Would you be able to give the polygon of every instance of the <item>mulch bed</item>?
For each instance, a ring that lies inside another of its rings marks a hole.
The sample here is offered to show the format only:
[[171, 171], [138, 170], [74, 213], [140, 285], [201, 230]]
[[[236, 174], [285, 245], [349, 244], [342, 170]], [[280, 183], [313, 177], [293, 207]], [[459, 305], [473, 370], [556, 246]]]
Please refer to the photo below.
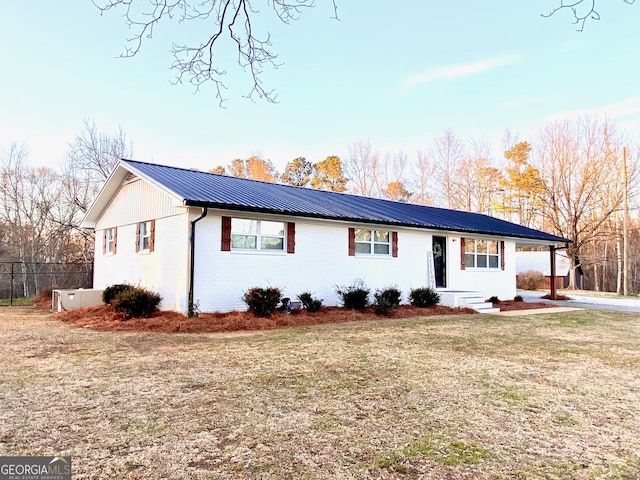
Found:
[[[135, 318], [126, 320], [123, 315], [107, 304], [54, 314], [58, 320], [78, 326], [103, 331], [135, 331], [200, 333], [266, 330], [290, 326], [299, 326], [370, 320], [374, 318], [403, 318], [459, 314], [475, 314], [474, 310], [467, 308], [453, 308], [439, 305], [428, 308], [419, 308], [408, 305], [402, 305], [386, 316], [378, 316], [370, 309], [359, 311], [346, 309], [342, 307], [324, 307], [318, 313], [309, 313], [304, 310], [295, 311], [291, 313], [277, 312], [266, 318], [258, 318], [246, 311], [236, 311], [225, 313], [201, 313], [196, 317], [190, 318], [176, 312], [166, 311], [157, 312], [150, 318]], [[545, 302], [534, 303], [510, 301], [501, 301], [497, 306], [503, 311], [511, 310], [550, 307]]]
[[534, 309], [554, 307], [554, 305], [548, 303], [542, 302], [528, 302], [509, 300], [503, 300], [498, 303], [493, 303], [494, 307], [500, 308], [501, 311], [523, 310], [528, 309]]
[[225, 313], [201, 313], [196, 317], [189, 318], [176, 312], [166, 311], [157, 312], [150, 318], [135, 318], [127, 320], [110, 306], [87, 307], [67, 312], [58, 313], [54, 316], [64, 322], [79, 326], [105, 331], [140, 331], [196, 333], [241, 331], [246, 330], [266, 330], [289, 326], [298, 326], [369, 320], [373, 318], [406, 318], [420, 316], [426, 316], [477, 313], [473, 310], [466, 308], [453, 308], [442, 306], [427, 308], [419, 308], [408, 305], [402, 305], [387, 316], [377, 316], [369, 309], [361, 311], [351, 310], [340, 307], [323, 307], [318, 313], [309, 313], [303, 310], [290, 313], [277, 312], [266, 318], [259, 318], [246, 311], [236, 311]]

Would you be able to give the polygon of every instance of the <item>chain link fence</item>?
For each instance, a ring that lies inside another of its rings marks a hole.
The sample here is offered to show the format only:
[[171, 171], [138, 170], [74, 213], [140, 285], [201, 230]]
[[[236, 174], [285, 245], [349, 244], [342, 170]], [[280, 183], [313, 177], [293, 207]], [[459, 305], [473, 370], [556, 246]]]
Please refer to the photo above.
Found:
[[59, 289], [92, 288], [93, 272], [93, 263], [63, 263], [7, 262], [0, 262], [0, 300], [13, 305], [13, 300], [17, 298], [37, 296], [42, 290], [53, 288]]

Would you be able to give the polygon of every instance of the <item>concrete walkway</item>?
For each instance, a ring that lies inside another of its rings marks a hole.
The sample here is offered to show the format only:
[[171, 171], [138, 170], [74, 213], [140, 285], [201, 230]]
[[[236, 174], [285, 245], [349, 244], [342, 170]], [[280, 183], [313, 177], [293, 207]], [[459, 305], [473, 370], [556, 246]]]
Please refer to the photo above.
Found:
[[548, 308], [524, 309], [519, 310], [515, 310], [493, 313], [491, 314], [495, 315], [511, 317], [512, 316], [518, 316], [536, 314], [544, 314], [566, 312], [571, 311], [582, 310], [582, 308], [568, 307], [550, 307]]
[[601, 309], [628, 312], [640, 312], [640, 297], [625, 297], [609, 295], [589, 295], [584, 290], [574, 294], [570, 291], [563, 290], [564, 291], [557, 293], [571, 298], [569, 300], [548, 300], [540, 298], [550, 292], [546, 291], [518, 291], [518, 295], [521, 295], [526, 302], [543, 302], [555, 305], [559, 307], [568, 307], [592, 309]]

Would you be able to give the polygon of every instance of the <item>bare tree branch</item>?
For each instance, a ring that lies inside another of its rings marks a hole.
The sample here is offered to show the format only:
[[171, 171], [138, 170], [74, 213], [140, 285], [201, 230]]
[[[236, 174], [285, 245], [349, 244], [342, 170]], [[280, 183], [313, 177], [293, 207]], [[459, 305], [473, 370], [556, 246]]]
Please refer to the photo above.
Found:
[[[600, 20], [600, 15], [596, 8], [596, 0], [560, 0], [560, 5], [553, 9], [548, 14], [540, 14], [544, 17], [551, 17], [560, 10], [571, 9], [574, 19], [573, 23], [578, 25], [577, 31], [583, 31], [586, 20]], [[631, 4], [635, 3], [635, 0], [623, 0], [626, 4]]]
[[[171, 50], [174, 57], [171, 67], [176, 73], [175, 83], [189, 82], [198, 90], [206, 83], [213, 83], [221, 107], [224, 101], [223, 91], [227, 88], [223, 80], [227, 72], [219, 62], [218, 47], [226, 37], [236, 46], [238, 65], [248, 72], [253, 86], [245, 97], [252, 99], [256, 97], [272, 102], [278, 101], [274, 91], [265, 88], [260, 78], [265, 67], [278, 68], [277, 55], [273, 50], [269, 33], [260, 38], [253, 30], [261, 11], [252, 5], [259, 0], [92, 0], [102, 14], [110, 10], [121, 9], [127, 26], [134, 32], [121, 56], [126, 58], [136, 56], [141, 50], [144, 41], [153, 37], [154, 30], [159, 23], [173, 20], [179, 23], [197, 20], [210, 22], [210, 36], [200, 43], [194, 44], [173, 43]], [[299, 19], [303, 11], [315, 7], [315, 0], [264, 0], [272, 9], [280, 21], [287, 24]], [[337, 0], [331, 0], [333, 11], [332, 19], [337, 19]]]

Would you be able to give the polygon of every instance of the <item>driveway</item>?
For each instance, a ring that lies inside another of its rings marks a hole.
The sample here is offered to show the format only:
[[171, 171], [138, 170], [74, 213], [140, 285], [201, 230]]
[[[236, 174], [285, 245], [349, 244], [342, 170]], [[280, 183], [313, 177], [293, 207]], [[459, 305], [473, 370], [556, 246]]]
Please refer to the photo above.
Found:
[[522, 296], [524, 301], [533, 302], [539, 302], [541, 301], [558, 306], [591, 309], [596, 309], [611, 310], [625, 312], [640, 312], [640, 297], [625, 297], [595, 294], [591, 295], [584, 291], [580, 291], [574, 295], [572, 292], [563, 290], [561, 294], [571, 298], [567, 301], [559, 300], [551, 300], [541, 299], [541, 297], [549, 293], [548, 291], [518, 291], [518, 294]]

